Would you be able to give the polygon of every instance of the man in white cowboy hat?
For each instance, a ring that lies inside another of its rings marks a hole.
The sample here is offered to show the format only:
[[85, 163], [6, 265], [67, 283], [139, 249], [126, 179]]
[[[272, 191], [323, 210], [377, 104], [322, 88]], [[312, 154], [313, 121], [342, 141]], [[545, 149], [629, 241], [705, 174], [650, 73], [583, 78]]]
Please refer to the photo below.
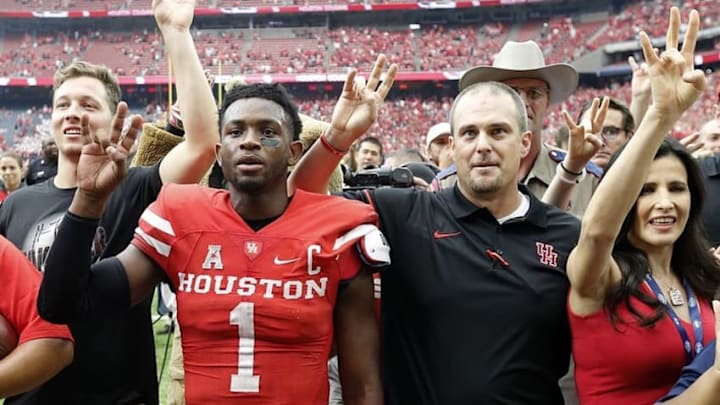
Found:
[[[492, 66], [477, 66], [465, 72], [459, 80], [459, 92], [477, 82], [497, 81], [508, 85], [518, 92], [524, 101], [532, 134], [532, 141], [529, 153], [521, 160], [518, 180], [529, 188], [534, 195], [541, 198], [554, 177], [558, 163], [563, 161], [566, 154], [543, 143], [541, 135], [545, 118], [550, 105], [562, 101], [575, 91], [578, 83], [578, 75], [574, 68], [567, 64], [556, 64], [546, 65], [542, 51], [535, 41], [516, 42], [509, 40], [496, 55]], [[588, 203], [601, 172], [595, 168], [585, 168], [572, 162], [565, 162], [561, 167], [567, 176], [576, 178], [579, 182], [572, 194], [569, 211], [578, 216], [582, 215]], [[452, 167], [438, 174], [440, 184], [444, 187], [454, 184], [454, 171]]]

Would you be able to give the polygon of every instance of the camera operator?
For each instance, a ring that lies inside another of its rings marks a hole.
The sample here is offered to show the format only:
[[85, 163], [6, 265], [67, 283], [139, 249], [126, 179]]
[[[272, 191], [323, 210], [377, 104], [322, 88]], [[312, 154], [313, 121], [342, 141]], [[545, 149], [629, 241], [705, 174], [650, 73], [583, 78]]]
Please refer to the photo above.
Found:
[[357, 171], [358, 171], [368, 168], [369, 166], [378, 167], [382, 166], [384, 161], [384, 155], [382, 143], [376, 137], [369, 136], [359, 141], [357, 145], [357, 150], [355, 158]]

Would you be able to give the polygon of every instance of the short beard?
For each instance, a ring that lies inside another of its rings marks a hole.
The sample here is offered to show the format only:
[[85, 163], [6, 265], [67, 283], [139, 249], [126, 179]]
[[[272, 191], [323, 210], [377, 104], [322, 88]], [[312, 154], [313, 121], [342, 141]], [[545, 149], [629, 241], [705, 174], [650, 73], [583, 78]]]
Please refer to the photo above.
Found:
[[470, 188], [474, 193], [481, 194], [494, 193], [500, 190], [502, 185], [501, 178], [497, 177], [494, 181], [475, 181], [470, 178], [469, 184]]

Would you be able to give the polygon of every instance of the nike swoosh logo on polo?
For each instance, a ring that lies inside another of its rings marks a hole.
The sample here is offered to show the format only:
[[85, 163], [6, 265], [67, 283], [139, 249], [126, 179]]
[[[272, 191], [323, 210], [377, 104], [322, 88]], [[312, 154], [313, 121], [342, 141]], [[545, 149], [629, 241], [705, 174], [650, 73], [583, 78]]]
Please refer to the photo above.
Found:
[[283, 260], [276, 256], [274, 259], [274, 264], [279, 265], [283, 265], [293, 263], [299, 261], [299, 258], [295, 258]]
[[457, 236], [461, 234], [461, 232], [453, 232], [443, 233], [438, 230], [437, 230], [433, 233], [433, 237], [436, 239], [440, 239]]

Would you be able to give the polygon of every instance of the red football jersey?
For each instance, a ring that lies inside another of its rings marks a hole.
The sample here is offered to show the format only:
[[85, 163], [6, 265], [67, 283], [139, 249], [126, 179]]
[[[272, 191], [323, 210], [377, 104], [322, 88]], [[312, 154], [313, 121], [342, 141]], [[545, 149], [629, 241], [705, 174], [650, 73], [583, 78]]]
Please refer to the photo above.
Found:
[[356, 277], [361, 267], [357, 246], [370, 233], [377, 235], [377, 216], [369, 205], [341, 198], [297, 191], [283, 215], [255, 233], [241, 218], [231, 204], [228, 192], [190, 185], [167, 185], [142, 216], [133, 243], [163, 268], [177, 293], [178, 319], [182, 333], [187, 403], [192, 404], [236, 403], [251, 404], [327, 404], [328, 390], [327, 361], [333, 338], [333, 310], [340, 282]]
[[41, 274], [23, 254], [8, 240], [0, 235], [0, 262], [3, 268], [0, 272], [0, 285], [2, 285], [2, 294], [0, 294], [0, 314], [8, 320], [18, 335], [18, 346], [32, 340], [44, 338], [53, 338], [73, 340], [72, 336], [67, 326], [52, 324], [41, 318], [37, 311], [37, 295], [41, 280]]

